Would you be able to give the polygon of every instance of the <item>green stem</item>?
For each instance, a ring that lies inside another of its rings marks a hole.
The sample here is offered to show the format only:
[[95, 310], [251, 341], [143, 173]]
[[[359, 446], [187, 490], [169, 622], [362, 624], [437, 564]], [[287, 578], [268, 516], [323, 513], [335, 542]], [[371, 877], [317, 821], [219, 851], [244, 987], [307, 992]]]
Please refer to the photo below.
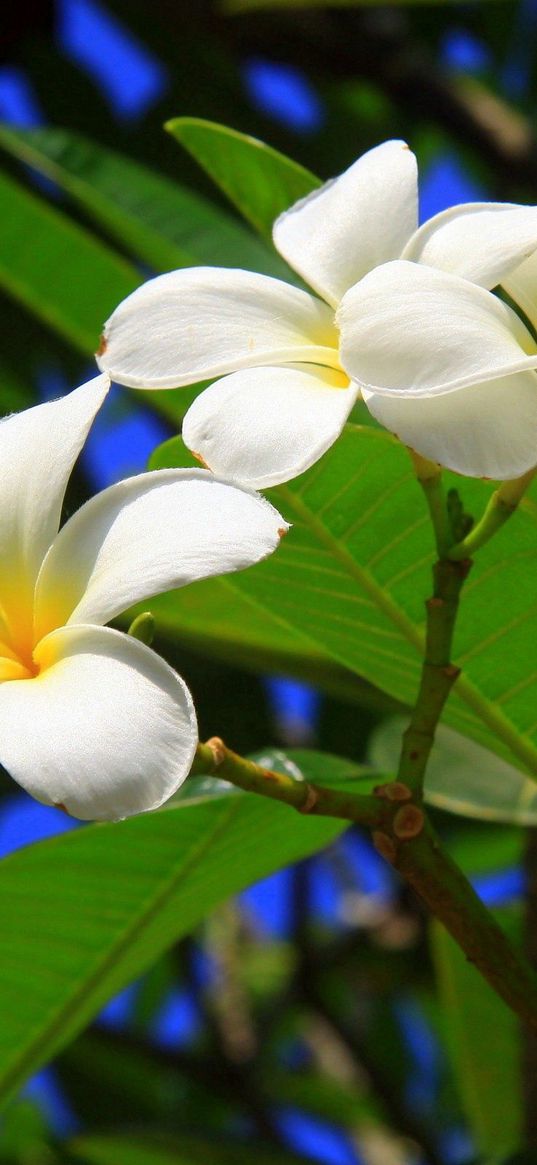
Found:
[[423, 796], [423, 784], [428, 760], [434, 739], [435, 731], [448, 696], [459, 674], [459, 669], [451, 663], [452, 643], [461, 589], [471, 567], [471, 562], [451, 562], [445, 559], [437, 562], [434, 567], [434, 594], [426, 603], [427, 617], [425, 654], [419, 690], [409, 726], [403, 736], [403, 742], [397, 779], [407, 787], [420, 804]]
[[486, 544], [515, 512], [537, 470], [533, 469], [519, 478], [504, 482], [492, 495], [481, 518], [466, 536], [466, 537], [449, 549], [448, 554], [449, 560], [458, 561], [469, 558], [479, 549]]
[[309, 783], [263, 767], [232, 752], [220, 738], [214, 737], [204, 744], [199, 744], [191, 772], [195, 774], [204, 773], [217, 776], [246, 791], [256, 793], [282, 802], [304, 814], [334, 817], [363, 825], [374, 827], [382, 821], [382, 806], [374, 795], [347, 793]]
[[446, 557], [453, 540], [451, 532], [442, 479], [441, 467], [418, 454], [414, 450], [408, 449], [413, 464], [417, 479], [423, 490], [429, 511], [434, 531], [438, 557], [441, 559]]

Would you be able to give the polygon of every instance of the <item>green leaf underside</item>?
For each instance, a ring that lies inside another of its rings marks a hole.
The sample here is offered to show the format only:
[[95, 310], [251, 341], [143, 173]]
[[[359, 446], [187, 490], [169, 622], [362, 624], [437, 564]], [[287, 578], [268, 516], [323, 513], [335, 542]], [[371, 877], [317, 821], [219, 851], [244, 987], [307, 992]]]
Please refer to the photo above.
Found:
[[[436, 731], [434, 745], [428, 762], [424, 793], [428, 803], [451, 812], [489, 822], [497, 821], [522, 825], [537, 825], [537, 786], [534, 780], [493, 753], [444, 725], [440, 725]], [[398, 716], [385, 720], [375, 731], [369, 745], [369, 759], [380, 769], [396, 772], [401, 745], [401, 737], [408, 721], [405, 717]]]
[[[312, 649], [322, 652], [406, 705], [413, 701], [417, 688], [423, 643], [424, 601], [431, 591], [432, 538], [425, 504], [413, 476], [408, 455], [398, 441], [383, 431], [349, 425], [340, 439], [316, 466], [300, 477], [267, 493], [293, 527], [275, 554], [258, 567], [227, 577], [226, 585], [258, 607], [260, 632], [269, 643], [274, 621], [309, 640]], [[511, 522], [479, 555], [464, 592], [456, 638], [454, 660], [464, 669], [446, 708], [447, 723], [537, 778], [537, 670], [533, 653], [537, 635], [537, 604], [533, 579], [537, 560], [537, 506], [529, 497]], [[488, 483], [446, 475], [463, 493], [466, 509], [478, 516], [494, 488]], [[189, 454], [175, 442], [175, 464], [191, 464]], [[263, 628], [263, 610], [270, 613], [271, 623]], [[171, 462], [170, 448], [163, 447], [166, 465]], [[181, 611], [181, 594], [175, 600]], [[157, 453], [151, 464], [160, 464]]]
[[66, 191], [99, 223], [138, 258], [158, 271], [203, 264], [247, 268], [283, 278], [287, 277], [288, 269], [283, 260], [240, 223], [199, 195], [161, 175], [82, 136], [60, 128], [51, 127], [23, 130], [9, 126], [0, 126], [0, 145], [12, 155], [53, 179]]
[[[489, 1164], [502, 1161], [520, 1144], [522, 1136], [522, 1094], [520, 1034], [518, 1020], [478, 973], [444, 929], [437, 923], [432, 924], [433, 951], [445, 1023], [445, 1035], [464, 1110], [478, 1151]], [[515, 943], [520, 943], [520, 920], [518, 911], [506, 908], [498, 912], [498, 919]]]
[[[341, 821], [298, 817], [284, 805], [228, 789], [209, 779], [185, 785], [185, 796], [166, 809], [117, 824], [91, 825], [24, 849], [3, 860], [0, 870], [0, 1015], [0, 1100], [4, 1103], [23, 1081], [81, 1030], [109, 998], [153, 963], [160, 953], [191, 930], [214, 905], [279, 868], [319, 850], [334, 839], [345, 826]], [[296, 754], [305, 775], [323, 773], [332, 783], [360, 776], [361, 771], [336, 757]]]
[[197, 161], [249, 222], [264, 236], [271, 240], [274, 220], [281, 213], [320, 185], [320, 181], [303, 167], [259, 140], [224, 126], [197, 118], [181, 117], [168, 121], [165, 127]]

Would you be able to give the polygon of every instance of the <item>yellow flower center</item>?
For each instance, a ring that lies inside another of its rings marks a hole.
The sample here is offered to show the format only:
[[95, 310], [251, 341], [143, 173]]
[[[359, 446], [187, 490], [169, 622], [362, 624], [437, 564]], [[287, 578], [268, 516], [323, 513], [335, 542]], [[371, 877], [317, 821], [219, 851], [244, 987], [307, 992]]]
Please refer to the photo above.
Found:
[[27, 603], [21, 602], [17, 604], [11, 604], [13, 617], [9, 621], [5, 609], [0, 606], [0, 682], [33, 678], [40, 672], [40, 666], [33, 658], [33, 647], [30, 628], [33, 616], [28, 617]]

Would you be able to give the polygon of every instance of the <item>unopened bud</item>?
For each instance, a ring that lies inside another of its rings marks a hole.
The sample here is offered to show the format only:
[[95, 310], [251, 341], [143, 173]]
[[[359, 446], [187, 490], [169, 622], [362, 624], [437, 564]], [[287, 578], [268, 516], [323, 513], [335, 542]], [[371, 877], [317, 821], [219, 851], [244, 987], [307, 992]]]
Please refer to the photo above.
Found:
[[155, 626], [155, 619], [151, 612], [147, 611], [140, 614], [133, 620], [128, 630], [129, 635], [148, 646], [152, 644], [154, 636]]

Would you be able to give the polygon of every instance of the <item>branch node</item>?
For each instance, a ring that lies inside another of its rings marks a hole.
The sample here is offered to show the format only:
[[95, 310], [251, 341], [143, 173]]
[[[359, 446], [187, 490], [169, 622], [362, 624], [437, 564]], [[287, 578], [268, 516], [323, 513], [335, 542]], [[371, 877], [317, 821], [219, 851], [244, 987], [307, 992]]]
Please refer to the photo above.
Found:
[[379, 798], [392, 802], [398, 802], [411, 800], [412, 796], [412, 792], [407, 785], [399, 781], [395, 781], [378, 786], [373, 789], [373, 794]]

